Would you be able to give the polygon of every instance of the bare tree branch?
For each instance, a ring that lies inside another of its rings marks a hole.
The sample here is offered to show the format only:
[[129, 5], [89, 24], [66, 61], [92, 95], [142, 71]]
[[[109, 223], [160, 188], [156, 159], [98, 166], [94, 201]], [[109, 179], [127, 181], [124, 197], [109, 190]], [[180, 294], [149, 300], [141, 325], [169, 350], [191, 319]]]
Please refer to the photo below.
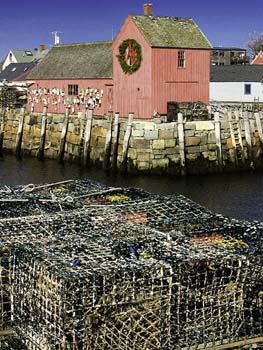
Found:
[[253, 33], [249, 33], [249, 42], [247, 43], [247, 47], [250, 52], [251, 56], [254, 58], [259, 52], [259, 51], [263, 50], [263, 33], [251, 32]]

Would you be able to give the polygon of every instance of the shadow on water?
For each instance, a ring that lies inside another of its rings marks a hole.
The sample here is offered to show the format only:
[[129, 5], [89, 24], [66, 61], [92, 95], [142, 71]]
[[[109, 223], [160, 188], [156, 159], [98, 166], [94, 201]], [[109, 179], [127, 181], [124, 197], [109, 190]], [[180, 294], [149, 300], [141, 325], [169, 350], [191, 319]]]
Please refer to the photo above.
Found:
[[0, 160], [0, 185], [13, 185], [33, 183], [43, 183], [60, 181], [68, 179], [81, 179], [88, 178], [102, 183], [106, 185], [120, 187], [139, 187], [151, 192], [164, 195], [180, 193], [216, 212], [236, 218], [263, 221], [263, 172], [258, 171], [254, 172], [192, 176], [184, 178], [168, 176], [138, 175], [107, 175], [102, 170], [92, 168], [88, 169], [75, 164], [67, 163], [61, 164], [53, 160], [45, 160], [41, 162], [34, 158], [24, 158], [19, 160], [9, 154]]

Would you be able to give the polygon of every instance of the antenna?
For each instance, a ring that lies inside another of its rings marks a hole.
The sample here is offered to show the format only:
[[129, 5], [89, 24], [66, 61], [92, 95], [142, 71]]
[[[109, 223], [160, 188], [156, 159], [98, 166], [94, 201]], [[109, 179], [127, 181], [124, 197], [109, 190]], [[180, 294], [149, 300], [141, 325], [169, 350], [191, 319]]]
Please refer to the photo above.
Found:
[[53, 33], [52, 31], [52, 35], [54, 35], [54, 45], [59, 45], [60, 43], [60, 38], [59, 34], [63, 33], [59, 31], [54, 31]]

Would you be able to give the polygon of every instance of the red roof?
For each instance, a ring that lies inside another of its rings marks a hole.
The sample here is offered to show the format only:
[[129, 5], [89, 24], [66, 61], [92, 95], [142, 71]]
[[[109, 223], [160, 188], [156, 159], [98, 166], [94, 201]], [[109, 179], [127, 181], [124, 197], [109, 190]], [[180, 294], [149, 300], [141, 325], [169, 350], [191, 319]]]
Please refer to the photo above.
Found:
[[263, 64], [263, 53], [261, 50], [257, 55], [252, 62], [252, 64]]

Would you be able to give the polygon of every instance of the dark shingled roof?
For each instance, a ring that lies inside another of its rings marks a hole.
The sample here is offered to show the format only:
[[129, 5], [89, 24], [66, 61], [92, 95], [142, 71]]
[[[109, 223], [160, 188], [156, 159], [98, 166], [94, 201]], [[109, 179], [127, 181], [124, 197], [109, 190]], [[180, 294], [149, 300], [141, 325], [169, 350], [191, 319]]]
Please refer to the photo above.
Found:
[[36, 62], [30, 62], [28, 63], [12, 63], [7, 66], [0, 74], [0, 81], [6, 80], [7, 81], [22, 80], [26, 80], [27, 77], [31, 70], [36, 66]]
[[263, 81], [263, 66], [251, 65], [225, 65], [220, 66], [211, 66], [210, 81], [213, 82], [259, 82]]
[[247, 50], [243, 48], [233, 47], [215, 47], [211, 48], [214, 50], [218, 50], [219, 52], [219, 50], [228, 51], [245, 51]]
[[191, 19], [172, 17], [149, 16], [141, 15], [132, 15], [133, 20], [144, 36], [152, 48], [153, 47], [182, 48], [207, 49], [211, 49], [212, 46], [199, 28], [193, 20]]
[[28, 76], [27, 79], [71, 79], [94, 78], [112, 78], [113, 73], [112, 72], [112, 41], [103, 41], [105, 42], [82, 43], [76, 44], [58, 45], [53, 47], [48, 54]]

